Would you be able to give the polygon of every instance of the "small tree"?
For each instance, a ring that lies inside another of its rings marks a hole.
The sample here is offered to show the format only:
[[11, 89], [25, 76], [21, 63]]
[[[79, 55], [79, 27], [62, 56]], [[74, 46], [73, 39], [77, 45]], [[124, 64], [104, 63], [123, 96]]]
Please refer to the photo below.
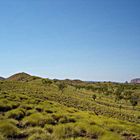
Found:
[[95, 101], [97, 97], [94, 93], [92, 96], [93, 101], [94, 100]]

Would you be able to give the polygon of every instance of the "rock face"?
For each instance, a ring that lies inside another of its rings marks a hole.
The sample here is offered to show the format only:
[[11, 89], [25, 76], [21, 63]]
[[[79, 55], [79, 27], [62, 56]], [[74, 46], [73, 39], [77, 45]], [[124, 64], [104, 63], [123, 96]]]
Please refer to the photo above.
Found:
[[136, 78], [136, 79], [131, 80], [131, 83], [140, 84], [140, 78]]

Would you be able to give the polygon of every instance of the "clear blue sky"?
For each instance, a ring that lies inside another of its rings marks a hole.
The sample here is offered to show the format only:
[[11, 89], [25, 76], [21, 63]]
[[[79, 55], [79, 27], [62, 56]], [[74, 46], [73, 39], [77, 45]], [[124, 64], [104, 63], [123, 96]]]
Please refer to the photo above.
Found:
[[140, 77], [140, 0], [0, 0], [0, 75], [6, 77], [17, 72], [21, 72], [23, 71], [35, 75], [46, 77], [63, 79], [67, 78], [87, 80], [97, 80], [120, 81], [130, 80], [131, 78]]

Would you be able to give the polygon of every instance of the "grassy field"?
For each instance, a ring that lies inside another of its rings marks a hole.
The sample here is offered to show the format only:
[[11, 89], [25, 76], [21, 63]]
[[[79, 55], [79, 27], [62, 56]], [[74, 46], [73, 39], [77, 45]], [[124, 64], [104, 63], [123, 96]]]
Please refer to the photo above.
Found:
[[140, 85], [128, 84], [121, 84], [108, 82], [100, 83], [90, 83], [77, 80], [65, 80], [61, 81], [56, 79], [52, 80], [39, 78], [40, 77], [31, 76], [24, 73], [20, 73], [22, 74], [17, 74], [5, 80], [0, 80], [0, 140], [140, 140]]

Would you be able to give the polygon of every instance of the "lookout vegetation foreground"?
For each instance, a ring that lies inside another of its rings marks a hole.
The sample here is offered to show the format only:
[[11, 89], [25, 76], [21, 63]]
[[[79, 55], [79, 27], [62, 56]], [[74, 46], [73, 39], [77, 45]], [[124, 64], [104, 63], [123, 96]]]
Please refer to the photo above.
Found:
[[56, 79], [52, 80], [29, 75], [25, 73], [19, 73], [7, 78], [0, 78], [0, 140], [140, 140], [140, 85], [131, 83], [132, 84], [125, 83], [125, 84], [106, 82], [97, 82], [93, 83], [85, 82], [78, 80], [58, 80]]

